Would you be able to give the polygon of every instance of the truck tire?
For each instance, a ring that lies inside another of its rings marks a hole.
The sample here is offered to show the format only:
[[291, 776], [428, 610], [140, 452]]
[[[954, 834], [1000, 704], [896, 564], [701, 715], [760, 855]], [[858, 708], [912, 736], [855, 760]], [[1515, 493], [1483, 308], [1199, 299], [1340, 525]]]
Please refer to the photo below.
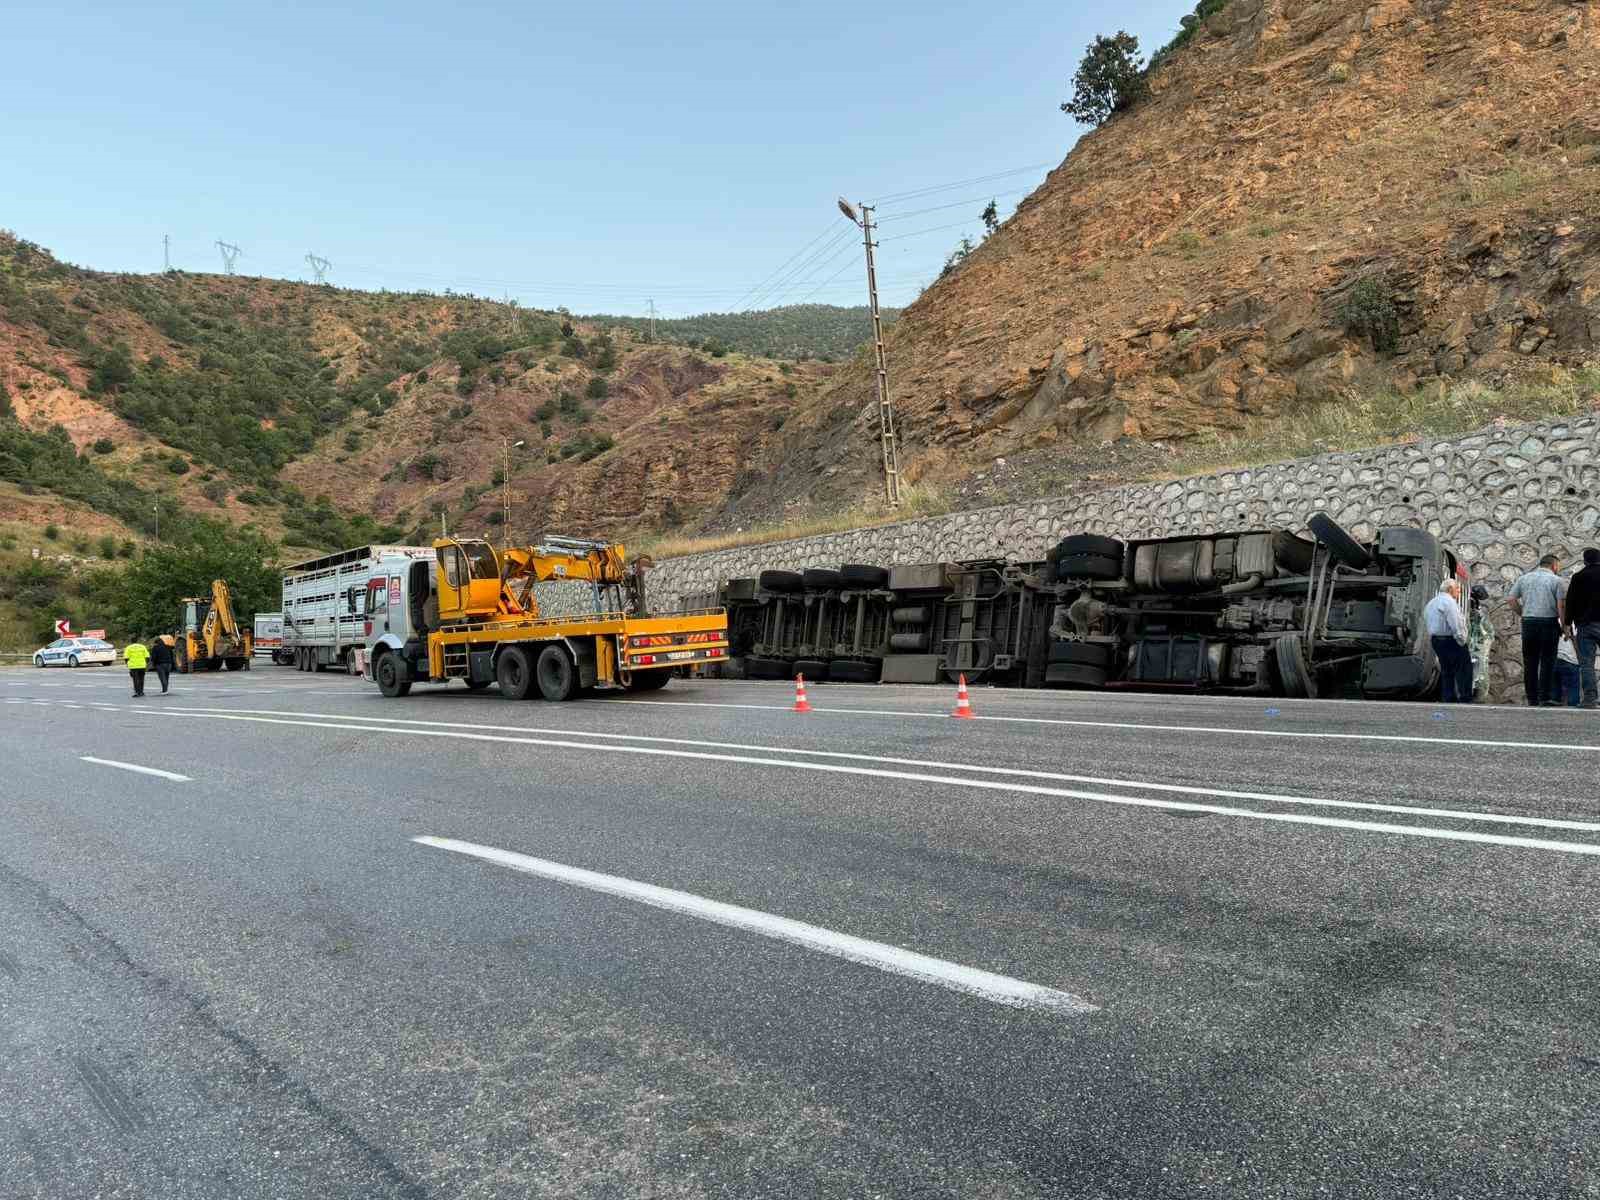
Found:
[[1107, 681], [1107, 671], [1103, 668], [1071, 663], [1054, 663], [1047, 666], [1044, 678], [1047, 685], [1093, 688], [1103, 688]]
[[540, 693], [546, 701], [563, 702], [572, 699], [577, 690], [578, 680], [576, 667], [563, 645], [548, 644], [540, 651], [535, 667], [535, 673]]
[[1363, 570], [1372, 564], [1371, 555], [1346, 531], [1325, 512], [1313, 515], [1307, 522], [1309, 530], [1325, 545], [1336, 560], [1352, 569]]
[[496, 665], [496, 678], [501, 694], [509, 700], [527, 700], [532, 693], [535, 679], [532, 662], [528, 651], [520, 646], [512, 646], [506, 648], [501, 654]]
[[804, 570], [801, 574], [803, 588], [808, 591], [826, 591], [837, 590], [844, 584], [840, 571], [823, 568], [811, 568]]
[[1090, 554], [1114, 558], [1120, 561], [1124, 555], [1124, 545], [1120, 540], [1102, 535], [1088, 534], [1068, 535], [1058, 543], [1052, 556], [1058, 560], [1077, 555]]
[[887, 569], [878, 566], [862, 564], [842, 564], [839, 569], [839, 574], [845, 587], [860, 589], [880, 589], [886, 587], [889, 575]]
[[397, 654], [391, 652], [384, 654], [378, 659], [374, 673], [382, 695], [389, 698], [398, 698], [406, 696], [411, 689], [411, 682], [407, 668]]
[[829, 677], [833, 682], [854, 683], [874, 683], [878, 681], [881, 669], [881, 663], [836, 659], [829, 664]]
[[469, 680], [464, 681], [465, 685], [469, 691], [477, 692], [486, 689], [494, 681], [490, 680]]
[[1052, 643], [1049, 649], [1048, 662], [1052, 664], [1072, 664], [1089, 666], [1105, 669], [1109, 667], [1113, 656], [1113, 647], [1107, 644], [1075, 641], [1057, 641]]
[[1277, 639], [1274, 648], [1275, 662], [1279, 679], [1283, 686], [1284, 694], [1291, 698], [1316, 698], [1318, 694], [1316, 678], [1308, 664], [1298, 635], [1287, 635]]
[[802, 576], [798, 573], [785, 570], [763, 570], [758, 577], [758, 587], [763, 591], [789, 593], [801, 590], [803, 585]]
[[630, 692], [648, 692], [660, 690], [666, 687], [672, 677], [673, 672], [669, 670], [650, 670], [634, 672], [631, 676], [626, 688]]
[[228, 671], [237, 671], [245, 669], [247, 665], [247, 660], [240, 658], [229, 658], [224, 660], [224, 665]]
[[1299, 537], [1285, 530], [1279, 530], [1273, 536], [1272, 545], [1274, 561], [1286, 574], [1303, 575], [1310, 571], [1316, 543]]
[[829, 677], [829, 663], [822, 660], [798, 660], [794, 665], [794, 674], [805, 677], [809, 682], [826, 682]]
[[744, 662], [746, 677], [752, 679], [784, 679], [789, 677], [789, 664], [784, 660], [758, 656], [746, 656]]
[[1058, 566], [1058, 580], [1083, 579], [1106, 581], [1121, 579], [1123, 572], [1123, 558], [1094, 553], [1078, 553], [1061, 557]]

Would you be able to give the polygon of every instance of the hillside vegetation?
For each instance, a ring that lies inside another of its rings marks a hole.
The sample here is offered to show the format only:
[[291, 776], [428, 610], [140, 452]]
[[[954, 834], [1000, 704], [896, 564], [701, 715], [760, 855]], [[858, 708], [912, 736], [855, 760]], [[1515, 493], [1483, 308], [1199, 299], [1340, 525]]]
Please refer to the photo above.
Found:
[[[798, 361], [814, 359], [830, 362], [846, 359], [872, 336], [868, 307], [842, 307], [830, 305], [801, 304], [756, 311], [702, 314], [686, 318], [656, 319], [654, 325], [656, 340], [702, 349], [714, 355], [729, 350], [765, 358]], [[646, 318], [597, 315], [581, 319], [598, 325], [625, 328], [641, 339], [647, 337], [652, 323]], [[886, 327], [898, 317], [899, 309], [881, 308], [881, 319]]]

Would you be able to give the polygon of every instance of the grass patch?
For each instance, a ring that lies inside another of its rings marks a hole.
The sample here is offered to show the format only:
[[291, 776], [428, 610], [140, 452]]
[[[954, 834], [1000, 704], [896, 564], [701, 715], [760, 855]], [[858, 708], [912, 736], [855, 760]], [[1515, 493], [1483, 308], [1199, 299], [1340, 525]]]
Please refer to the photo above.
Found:
[[1326, 403], [1292, 417], [1259, 422], [1235, 434], [1196, 439], [1182, 446], [1165, 476], [1178, 477], [1302, 458], [1331, 452], [1363, 449], [1419, 439], [1462, 435], [1500, 421], [1517, 424], [1576, 415], [1600, 405], [1600, 365], [1573, 371], [1555, 369], [1546, 380], [1516, 382], [1498, 390], [1475, 380], [1402, 392], [1387, 388], [1372, 389], [1344, 401]]

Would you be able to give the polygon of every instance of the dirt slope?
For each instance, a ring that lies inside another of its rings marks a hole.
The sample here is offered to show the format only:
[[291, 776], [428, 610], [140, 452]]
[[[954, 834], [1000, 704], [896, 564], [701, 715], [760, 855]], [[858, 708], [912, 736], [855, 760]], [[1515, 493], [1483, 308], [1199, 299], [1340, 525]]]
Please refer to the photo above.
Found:
[[[1184, 439], [1297, 413], [1382, 384], [1404, 389], [1472, 374], [1496, 379], [1532, 368], [1591, 360], [1600, 341], [1600, 3], [1554, 0], [1233, 0], [1152, 78], [1153, 97], [1085, 138], [997, 234], [905, 311], [888, 339], [907, 478], [956, 483], [1003, 455], [1054, 445], [1070, 453], [1117, 439]], [[728, 522], [841, 505], [877, 491], [877, 442], [870, 373], [859, 358], [787, 431], [781, 466], [729, 511]], [[1392, 306], [1397, 344], [1385, 354], [1344, 313], [1353, 289], [1370, 276], [1367, 293]]]

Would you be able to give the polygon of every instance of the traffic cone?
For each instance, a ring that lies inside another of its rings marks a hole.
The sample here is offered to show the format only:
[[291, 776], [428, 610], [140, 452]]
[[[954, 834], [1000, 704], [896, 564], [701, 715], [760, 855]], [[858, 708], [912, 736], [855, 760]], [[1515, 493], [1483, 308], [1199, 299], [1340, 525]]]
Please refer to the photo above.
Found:
[[796, 686], [795, 701], [791, 711], [801, 713], [808, 713], [813, 711], [807, 697], [803, 674], [796, 677]]
[[952, 714], [953, 717], [964, 719], [975, 719], [970, 703], [967, 685], [964, 674], [959, 676], [956, 707]]

